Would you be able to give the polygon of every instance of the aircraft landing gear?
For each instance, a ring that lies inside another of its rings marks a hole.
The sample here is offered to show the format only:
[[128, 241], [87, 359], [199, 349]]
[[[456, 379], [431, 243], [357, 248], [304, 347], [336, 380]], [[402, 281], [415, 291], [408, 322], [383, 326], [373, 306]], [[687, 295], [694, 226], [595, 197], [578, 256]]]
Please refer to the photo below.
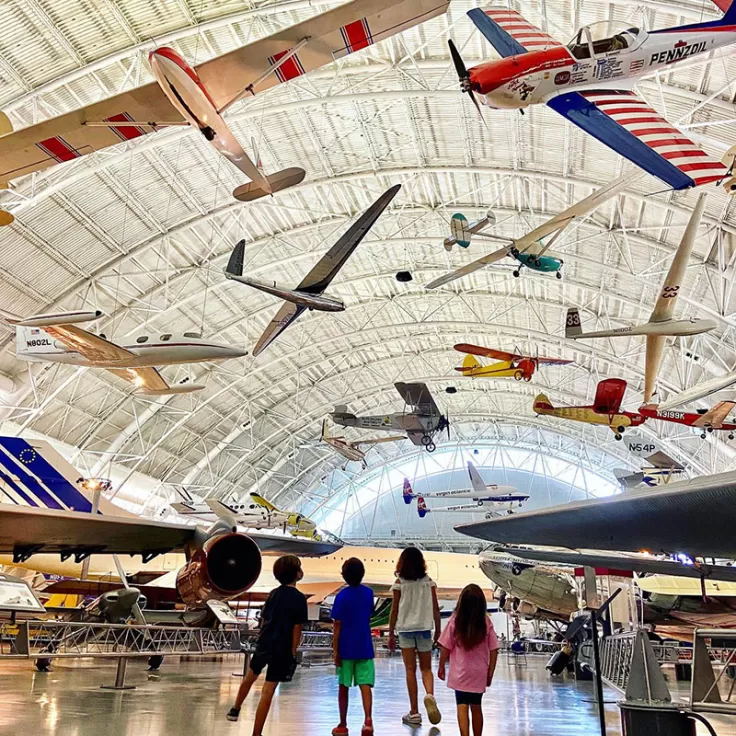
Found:
[[426, 447], [427, 452], [431, 453], [435, 451], [436, 450], [436, 446], [434, 442], [430, 441], [430, 442]]
[[523, 377], [523, 373], [520, 369], [514, 372], [514, 377], [516, 381], [521, 381]]
[[732, 432], [733, 433], [729, 433], [728, 438], [729, 440], [733, 440], [734, 438], [734, 433]]
[[703, 433], [702, 432], [700, 436], [701, 438], [702, 439], [706, 439], [706, 433], [704, 432]]
[[432, 439], [430, 435], [424, 434], [421, 439], [421, 443], [424, 447], [428, 447], [432, 442]]
[[209, 126], [206, 126], [200, 129], [202, 133], [207, 141], [211, 142], [215, 139], [216, 135], [215, 131]]
[[621, 434], [617, 432], [615, 434], [615, 440], [617, 441], [621, 441], [622, 439], [622, 434]]
[[561, 272], [559, 271], [557, 271], [556, 276], [557, 279], [561, 280], [563, 277]]
[[517, 269], [513, 271], [513, 275], [516, 279], [517, 278], [520, 276], [520, 271], [521, 270]]

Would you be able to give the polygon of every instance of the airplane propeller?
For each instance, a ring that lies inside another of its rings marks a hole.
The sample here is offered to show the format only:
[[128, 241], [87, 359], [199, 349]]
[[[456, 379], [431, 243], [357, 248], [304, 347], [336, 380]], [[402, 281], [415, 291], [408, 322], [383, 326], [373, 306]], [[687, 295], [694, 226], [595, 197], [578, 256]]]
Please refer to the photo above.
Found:
[[461, 56], [452, 39], [448, 39], [448, 43], [452, 60], [459, 78], [462, 92], [469, 95], [478, 112], [483, 123], [488, 127], [482, 112], [480, 104], [476, 97], [471, 84], [469, 73]]

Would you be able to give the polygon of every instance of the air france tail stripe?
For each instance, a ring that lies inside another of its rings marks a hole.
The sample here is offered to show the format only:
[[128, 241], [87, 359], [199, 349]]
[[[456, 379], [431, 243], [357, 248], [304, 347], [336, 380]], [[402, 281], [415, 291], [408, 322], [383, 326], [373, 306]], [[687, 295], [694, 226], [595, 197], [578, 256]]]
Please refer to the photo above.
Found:
[[26, 492], [31, 493], [35, 501], [29, 499], [30, 505], [39, 506], [61, 510], [65, 507], [27, 472], [25, 468], [18, 458], [9, 452], [4, 445], [9, 438], [4, 438], [3, 445], [0, 449], [3, 455], [8, 456], [9, 462], [5, 461], [0, 455], [0, 460], [8, 470], [16, 476]]

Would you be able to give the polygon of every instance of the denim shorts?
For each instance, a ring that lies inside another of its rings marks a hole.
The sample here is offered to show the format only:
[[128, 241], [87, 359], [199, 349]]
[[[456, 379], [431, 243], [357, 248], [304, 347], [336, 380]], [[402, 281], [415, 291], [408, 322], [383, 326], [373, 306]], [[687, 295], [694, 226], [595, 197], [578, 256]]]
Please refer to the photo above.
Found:
[[399, 648], [404, 649], [415, 649], [419, 652], [429, 652], [432, 650], [433, 642], [431, 631], [417, 631], [415, 632], [399, 632], [398, 637]]

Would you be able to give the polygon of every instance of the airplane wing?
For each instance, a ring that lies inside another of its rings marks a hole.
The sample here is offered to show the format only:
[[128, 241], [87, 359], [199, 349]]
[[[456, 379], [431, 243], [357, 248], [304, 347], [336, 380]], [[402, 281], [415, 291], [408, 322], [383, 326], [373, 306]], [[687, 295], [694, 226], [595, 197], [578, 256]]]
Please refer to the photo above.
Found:
[[[198, 66], [197, 72], [218, 108], [225, 106], [257, 80], [262, 80], [253, 88], [253, 94], [298, 77], [350, 54], [365, 48], [446, 12], [450, 0], [354, 0], [267, 37]], [[306, 38], [306, 43], [273, 74], [264, 75], [272, 65]]]
[[517, 11], [506, 8], [493, 8], [486, 10], [475, 8], [466, 13], [478, 29], [503, 58], [525, 53], [529, 51], [537, 51], [555, 46], [562, 46], [560, 42], [530, 23]]
[[297, 291], [320, 294], [326, 289], [358, 245], [364, 238], [374, 224], [396, 195], [401, 188], [400, 184], [390, 188], [373, 203], [327, 253], [320, 260], [310, 271], [297, 287]]
[[627, 387], [627, 383], [622, 379], [607, 379], [599, 382], [597, 387], [593, 407], [596, 412], [604, 414], [613, 414], [619, 412]]
[[170, 391], [172, 387], [168, 384], [157, 369], [153, 367], [147, 367], [143, 368], [107, 369], [112, 373], [125, 380], [131, 383], [144, 394], [157, 395], [165, 394]]
[[658, 451], [645, 458], [648, 464], [657, 469], [670, 469], [680, 471], [684, 470], [684, 466], [683, 466], [664, 452], [662, 451]]
[[271, 344], [286, 328], [306, 310], [306, 307], [297, 305], [291, 302], [284, 302], [279, 310], [267, 327], [259, 339], [253, 351], [253, 355], [257, 356]]
[[565, 365], [570, 364], [573, 362], [572, 360], [558, 359], [543, 357], [539, 357], [534, 360], [540, 365]]
[[426, 384], [422, 383], [404, 383], [400, 382], [394, 384], [405, 403], [411, 406], [422, 414], [432, 416], [439, 416], [440, 412]]
[[[223, 108], [243, 94], [255, 93], [288, 81], [349, 54], [360, 50], [441, 14], [448, 10], [449, 0], [355, 0], [197, 66], [196, 70], [217, 108]], [[123, 141], [135, 139], [167, 123], [182, 124], [184, 120], [173, 108], [157, 83], [151, 83], [108, 99], [0, 137], [0, 185], [20, 176], [72, 160]], [[271, 74], [276, 63], [302, 41], [302, 47]]]
[[688, 565], [678, 561], [657, 559], [651, 556], [616, 555], [593, 551], [575, 552], [555, 550], [542, 550], [511, 547], [496, 547], [494, 551], [536, 561], [557, 563], [577, 567], [589, 567], [692, 578], [736, 582], [736, 567], [706, 564]]
[[722, 163], [710, 157], [694, 143], [633, 92], [626, 90], [565, 92], [548, 101], [548, 106], [616, 152], [677, 191], [721, 180], [728, 175], [728, 170]]
[[650, 322], [659, 322], [671, 319], [676, 305], [678, 296], [693, 247], [704, 209], [705, 195], [701, 194], [692, 214], [669, 269], [653, 311], [650, 317]]
[[483, 357], [487, 357], [502, 361], [509, 361], [523, 357], [516, 354], [469, 344], [461, 343], [454, 346], [455, 351]]
[[716, 429], [720, 428], [725, 420], [736, 405], [736, 401], [721, 401], [700, 417], [695, 421], [693, 426], [702, 427], [712, 427]]
[[[82, 554], [101, 553], [106, 554], [155, 555], [184, 549], [186, 545], [195, 540], [198, 530], [196, 526], [171, 524], [137, 517], [128, 517], [0, 504], [0, 554], [11, 554], [19, 560], [25, 556], [38, 553]], [[334, 553], [340, 549], [340, 545], [266, 534], [248, 533], [263, 553], [296, 554], [302, 556], [319, 556]]]
[[[147, 123], [168, 123], [183, 124], [183, 119], [166, 98], [158, 83], [154, 82], [82, 108], [5, 135], [0, 137], [0, 184], [29, 173], [40, 171], [54, 165], [74, 160], [91, 153], [122, 142], [138, 138], [157, 129]], [[102, 126], [92, 126], [87, 123], [102, 123]], [[142, 125], [130, 125], [139, 120]]]
[[736, 537], [732, 531], [736, 526], [736, 471], [666, 485], [655, 489], [634, 490], [607, 498], [570, 503], [541, 510], [517, 513], [503, 518], [456, 526], [455, 530], [467, 535], [500, 543], [526, 544], [573, 548], [639, 552], [645, 549], [655, 553], [684, 553], [693, 556], [700, 556], [733, 558], [736, 554]]
[[590, 195], [544, 223], [522, 237], [513, 241], [512, 245], [478, 259], [452, 272], [446, 274], [425, 285], [425, 289], [434, 289], [452, 282], [494, 263], [508, 255], [512, 246], [523, 252], [540, 240], [556, 233], [560, 233], [577, 218], [585, 216], [626, 189], [644, 173], [639, 170], [626, 172], [608, 184], [596, 190]]
[[133, 356], [131, 352], [74, 324], [45, 326], [43, 330], [57, 340], [63, 343], [67, 348], [80, 354], [92, 363], [113, 363], [117, 361], [127, 361]]

